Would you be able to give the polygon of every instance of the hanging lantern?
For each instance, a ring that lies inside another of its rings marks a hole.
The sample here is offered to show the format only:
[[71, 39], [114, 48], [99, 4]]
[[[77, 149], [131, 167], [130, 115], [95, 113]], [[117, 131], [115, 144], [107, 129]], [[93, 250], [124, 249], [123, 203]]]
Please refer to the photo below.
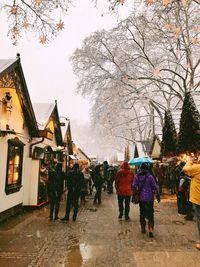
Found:
[[125, 1], [126, 0], [119, 0], [119, 3], [123, 5]]
[[172, 28], [171, 24], [168, 23], [164, 25], [164, 27], [166, 30], [170, 30]]
[[61, 21], [56, 25], [58, 30], [63, 30], [64, 28], [64, 22], [61, 22]]
[[181, 33], [181, 29], [182, 28], [178, 27], [176, 28], [175, 29], [175, 34], [178, 39]]
[[29, 25], [29, 23], [25, 20], [22, 25], [23, 28], [27, 29]]
[[42, 0], [35, 0], [35, 4], [40, 5], [42, 2]]
[[17, 14], [17, 7], [15, 6], [14, 5], [11, 9], [11, 13], [15, 15]]
[[197, 41], [197, 37], [192, 37], [191, 42], [193, 44], [197, 44], [198, 40]]
[[187, 7], [188, 3], [188, 0], [181, 0], [182, 5], [183, 7]]
[[44, 36], [40, 37], [40, 42], [41, 44], [45, 44], [46, 42], [46, 38], [47, 37]]
[[152, 5], [154, 2], [154, 0], [146, 0], [147, 5]]
[[170, 0], [163, 0], [162, 2], [164, 6], [167, 6], [170, 2]]

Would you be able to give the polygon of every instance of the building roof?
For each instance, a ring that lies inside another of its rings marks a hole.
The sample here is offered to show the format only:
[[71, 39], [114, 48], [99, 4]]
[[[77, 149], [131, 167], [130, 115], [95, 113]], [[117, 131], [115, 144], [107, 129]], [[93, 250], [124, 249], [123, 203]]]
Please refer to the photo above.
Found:
[[68, 130], [69, 124], [70, 124], [69, 120], [65, 120], [67, 119], [63, 120], [62, 119], [61, 123], [65, 123], [65, 126], [62, 126], [61, 129], [63, 140], [64, 140], [65, 135]]
[[[91, 161], [90, 157], [87, 156], [83, 150], [79, 147], [78, 148], [74, 142], [73, 143], [73, 147], [76, 148], [76, 151], [73, 151], [76, 153], [77, 160], [78, 158], [79, 160], [79, 155], [77, 154], [81, 153], [79, 154], [82, 154], [90, 163]], [[78, 153], [75, 152], [79, 152], [80, 153]]]
[[36, 120], [28, 90], [26, 82], [21, 64], [20, 56], [18, 53], [16, 59], [0, 59], [0, 83], [2, 88], [7, 88], [7, 87], [15, 89], [20, 103], [25, 120], [28, 126], [28, 130], [30, 135], [33, 137], [35, 137], [39, 135], [39, 133]]
[[39, 130], [45, 130], [51, 118], [54, 122], [55, 135], [56, 141], [58, 146], [63, 146], [63, 140], [60, 123], [57, 105], [57, 104], [56, 100], [54, 103], [34, 103], [33, 106], [35, 113], [38, 126]]
[[[151, 147], [150, 152], [149, 152], [152, 158], [158, 158], [160, 157], [161, 147], [161, 140], [159, 135], [155, 135], [153, 139]], [[158, 146], [156, 147], [155, 148], [156, 143], [156, 141]]]
[[142, 157], [149, 156], [149, 155], [151, 148], [152, 141], [148, 140], [144, 141], [137, 141], [136, 144], [135, 154], [134, 157]]
[[14, 60], [10, 59], [0, 59], [0, 73], [4, 73], [2, 72], [9, 68], [12, 64], [16, 62], [18, 59], [12, 59]]
[[38, 128], [41, 130], [45, 129], [46, 126], [53, 111], [55, 107], [56, 103], [33, 103], [33, 107], [35, 114], [38, 125]]

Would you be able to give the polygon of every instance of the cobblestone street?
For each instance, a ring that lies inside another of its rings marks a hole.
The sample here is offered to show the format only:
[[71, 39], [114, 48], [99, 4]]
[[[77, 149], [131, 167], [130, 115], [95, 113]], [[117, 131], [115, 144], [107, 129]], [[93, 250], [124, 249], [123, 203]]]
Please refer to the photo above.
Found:
[[[103, 192], [102, 204], [94, 206], [90, 197], [87, 202], [80, 210], [77, 222], [72, 221], [65, 223], [60, 221], [48, 222], [48, 208], [44, 208], [40, 210], [29, 213], [22, 219], [13, 223], [11, 219], [10, 223], [0, 225], [0, 266], [13, 267], [33, 266], [78, 267], [84, 266], [93, 267], [107, 266], [140, 267], [169, 267], [198, 267], [200, 260], [200, 252], [196, 250], [194, 246], [196, 241], [196, 226], [195, 221], [185, 221], [183, 215], [178, 215], [177, 212], [175, 199], [169, 197], [161, 200], [160, 204], [155, 203], [155, 238], [150, 239], [147, 234], [140, 234], [138, 205], [131, 205], [130, 221], [118, 221], [118, 213], [116, 195], [109, 195]], [[60, 213], [60, 217], [64, 216], [64, 203], [63, 201]]]

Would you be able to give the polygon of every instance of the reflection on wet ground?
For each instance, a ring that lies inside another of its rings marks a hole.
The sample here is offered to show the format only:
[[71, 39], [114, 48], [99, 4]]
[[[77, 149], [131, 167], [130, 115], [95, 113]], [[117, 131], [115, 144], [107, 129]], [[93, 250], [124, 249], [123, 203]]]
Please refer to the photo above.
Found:
[[[183, 216], [177, 214], [176, 200], [172, 200], [170, 195], [161, 200], [160, 204], [155, 203], [155, 236], [152, 241], [147, 234], [141, 234], [139, 222], [139, 209], [138, 205], [131, 205], [130, 220], [118, 220], [118, 214], [117, 199], [115, 194], [111, 195], [103, 193], [102, 204], [93, 206], [91, 199], [81, 208], [76, 222], [70, 221], [64, 223], [60, 221], [48, 222], [49, 211], [46, 209], [42, 210], [24, 224], [12, 231], [8, 229], [0, 229], [0, 267], [89, 267], [189, 267], [199, 267], [200, 257], [200, 253], [195, 250], [194, 246], [196, 234], [196, 226], [195, 222], [185, 221]], [[65, 208], [65, 204], [63, 201], [60, 213], [60, 217], [64, 216]]]
[[65, 267], [76, 267], [80, 266], [80, 267], [84, 266], [88, 266], [88, 264], [94, 264], [90, 266], [95, 266], [95, 263], [97, 257], [101, 257], [101, 255], [105, 254], [106, 250], [106, 248], [102, 246], [96, 246], [88, 245], [84, 243], [81, 243], [76, 245], [75, 246], [70, 248], [67, 252], [66, 258]]

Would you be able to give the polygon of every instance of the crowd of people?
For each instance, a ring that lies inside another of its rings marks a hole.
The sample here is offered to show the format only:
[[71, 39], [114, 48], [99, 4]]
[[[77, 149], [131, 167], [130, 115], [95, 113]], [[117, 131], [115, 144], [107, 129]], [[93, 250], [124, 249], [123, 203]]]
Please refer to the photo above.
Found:
[[[129, 220], [130, 204], [131, 202], [139, 204], [141, 233], [146, 233], [146, 223], [148, 227], [149, 238], [153, 238], [154, 222], [154, 197], [160, 203], [160, 197], [163, 193], [163, 187], [168, 187], [171, 194], [176, 194], [177, 198], [177, 209], [178, 213], [185, 214], [185, 220], [193, 220], [195, 211], [198, 231], [200, 236], [200, 163], [193, 161], [193, 164], [187, 167], [184, 161], [179, 162], [176, 158], [168, 164], [168, 168], [161, 163], [156, 162], [153, 164], [143, 163], [138, 167], [131, 169], [127, 161], [122, 163], [120, 169], [109, 165], [107, 161], [104, 161], [103, 164], [97, 164], [90, 168], [86, 166], [81, 170], [79, 164], [75, 163], [71, 169], [64, 175], [62, 171], [62, 165], [56, 160], [48, 164], [48, 176], [47, 191], [50, 207], [50, 214], [49, 219], [50, 221], [59, 219], [58, 215], [59, 211], [60, 201], [65, 188], [67, 188], [66, 206], [65, 215], [60, 221], [70, 221], [70, 211], [73, 210], [72, 220], [76, 222], [79, 206], [85, 203], [87, 195], [92, 196], [94, 205], [100, 205], [102, 202], [102, 190], [107, 191], [108, 194], [112, 194], [115, 188], [117, 195], [117, 199], [119, 211], [118, 219], [122, 219]], [[195, 247], [200, 250], [200, 239]]]
[[62, 164], [57, 161], [59, 160], [55, 159], [45, 164], [43, 163], [41, 167], [43, 173], [44, 172], [48, 171], [48, 178], [45, 182], [47, 185], [47, 190], [48, 200], [50, 207], [50, 213], [49, 220], [51, 221], [59, 219], [58, 216], [61, 198], [64, 192], [67, 191], [65, 216], [60, 221], [66, 221], [70, 220], [70, 212], [73, 208], [73, 215], [72, 217], [73, 221], [76, 221], [78, 212], [79, 205], [86, 203], [86, 195], [92, 195], [95, 190], [93, 201], [94, 204], [101, 204], [101, 196], [102, 190], [107, 191], [109, 195], [113, 193], [113, 185], [114, 179], [116, 172], [116, 168], [109, 166], [107, 161], [104, 161], [103, 164], [98, 164], [90, 168], [86, 166], [81, 169], [78, 163], [75, 163], [66, 173], [62, 172]]

